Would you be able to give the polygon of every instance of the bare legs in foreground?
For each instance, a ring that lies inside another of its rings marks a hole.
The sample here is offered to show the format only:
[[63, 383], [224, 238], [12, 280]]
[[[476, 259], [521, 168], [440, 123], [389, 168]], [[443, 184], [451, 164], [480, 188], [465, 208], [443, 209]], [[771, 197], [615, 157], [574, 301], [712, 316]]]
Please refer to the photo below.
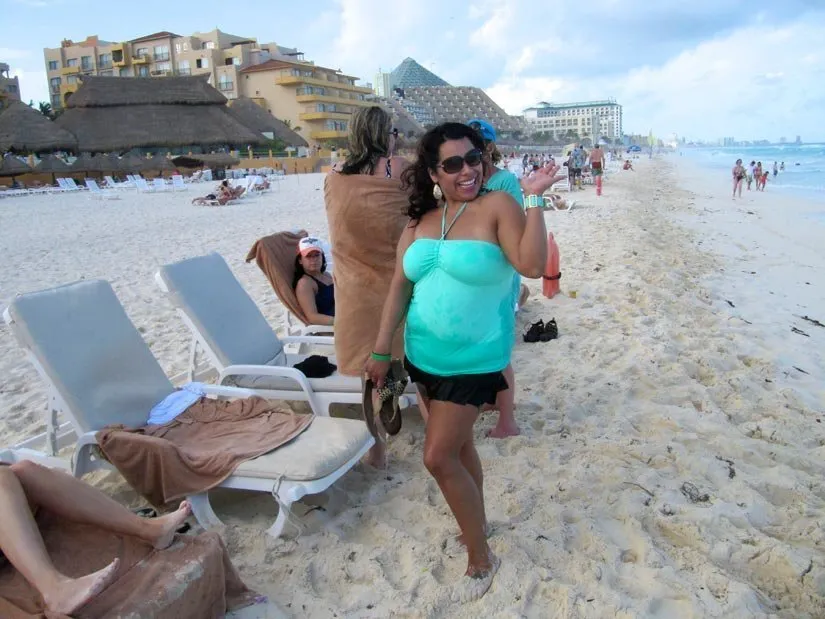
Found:
[[424, 449], [424, 464], [438, 484], [461, 530], [461, 537], [467, 548], [468, 556], [468, 566], [464, 578], [455, 591], [455, 600], [465, 602], [479, 599], [488, 590], [500, 563], [487, 544], [487, 526], [483, 497], [483, 474], [479, 458], [474, 446], [472, 429], [480, 411], [474, 406], [463, 406], [441, 401], [424, 402], [429, 410]]
[[96, 526], [118, 534], [136, 537], [159, 549], [167, 548], [174, 540], [175, 532], [192, 512], [188, 502], [184, 501], [177, 511], [161, 517], [152, 519], [141, 518], [91, 486], [67, 474], [26, 461], [9, 466], [0, 466], [0, 548], [10, 562], [41, 594], [49, 611], [70, 615], [100, 593], [114, 581], [119, 563], [117, 559], [101, 570], [80, 578], [69, 578], [56, 570], [49, 557], [33, 516], [31, 506], [40, 506], [69, 521]]

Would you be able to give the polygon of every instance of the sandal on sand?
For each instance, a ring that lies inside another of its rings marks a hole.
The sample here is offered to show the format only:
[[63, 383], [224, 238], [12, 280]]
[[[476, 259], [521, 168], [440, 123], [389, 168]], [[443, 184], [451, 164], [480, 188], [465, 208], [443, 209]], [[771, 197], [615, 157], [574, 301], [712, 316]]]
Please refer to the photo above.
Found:
[[539, 320], [538, 322], [532, 324], [525, 334], [523, 336], [524, 342], [534, 343], [539, 341], [544, 331], [545, 326], [543, 321]]
[[554, 317], [548, 322], [544, 325], [544, 329], [540, 336], [540, 341], [545, 342], [558, 338], [558, 328]]
[[401, 428], [402, 419], [399, 402], [399, 398], [404, 392], [408, 383], [408, 376], [401, 362], [397, 359], [392, 361], [383, 387], [378, 392], [381, 407], [379, 411], [379, 417], [385, 429], [389, 435], [397, 435]]

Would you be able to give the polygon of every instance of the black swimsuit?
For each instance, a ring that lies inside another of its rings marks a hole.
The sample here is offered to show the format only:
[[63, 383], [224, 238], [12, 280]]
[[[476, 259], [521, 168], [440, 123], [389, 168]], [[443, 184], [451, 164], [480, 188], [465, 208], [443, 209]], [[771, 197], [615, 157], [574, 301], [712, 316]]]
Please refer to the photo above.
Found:
[[309, 275], [309, 277], [315, 281], [318, 286], [318, 290], [315, 295], [316, 308], [318, 313], [329, 316], [335, 316], [334, 284], [327, 284]]

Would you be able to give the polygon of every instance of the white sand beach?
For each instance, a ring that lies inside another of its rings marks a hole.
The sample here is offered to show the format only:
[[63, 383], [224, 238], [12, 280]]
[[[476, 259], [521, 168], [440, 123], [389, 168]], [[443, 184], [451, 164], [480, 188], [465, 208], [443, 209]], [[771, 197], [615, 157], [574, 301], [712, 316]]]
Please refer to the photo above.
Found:
[[[478, 602], [459, 607], [450, 602], [450, 586], [465, 571], [466, 557], [443, 549], [457, 528], [439, 489], [422, 464], [423, 424], [415, 412], [406, 413], [402, 432], [390, 442], [390, 468], [384, 472], [358, 466], [338, 483], [340, 506], [310, 500], [296, 509], [306, 530], [296, 539], [271, 540], [264, 532], [276, 515], [276, 503], [265, 493], [217, 491], [213, 503], [224, 521], [227, 546], [245, 581], [296, 617], [446, 617], [627, 618], [636, 617], [813, 618], [825, 615], [825, 330], [799, 317], [825, 320], [825, 227], [808, 217], [823, 208], [770, 191], [731, 201], [728, 177], [710, 177], [678, 157], [638, 161], [636, 172], [616, 172], [607, 179], [602, 199], [591, 188], [575, 196], [580, 205], [570, 213], [548, 212], [545, 218], [561, 249], [562, 290], [577, 295], [544, 299], [540, 281], [529, 281], [533, 295], [519, 315], [520, 330], [535, 320], [556, 318], [561, 336], [550, 343], [516, 344], [517, 414], [524, 435], [505, 440], [483, 438], [496, 417], [486, 413], [475, 428], [485, 474], [486, 507], [495, 529], [490, 544], [503, 562], [489, 592]], [[223, 208], [194, 207], [189, 201], [212, 185], [193, 186], [187, 193], [146, 195], [124, 192], [118, 201], [94, 201], [83, 194], [0, 199], [0, 308], [17, 294], [92, 277], [110, 280], [126, 310], [170, 376], [186, 369], [189, 334], [153, 282], [159, 265], [212, 251], [221, 253], [274, 327], [283, 328], [284, 312], [260, 270], [242, 260], [257, 237], [295, 227], [326, 236], [321, 175], [290, 176], [268, 195]], [[0, 333], [0, 446], [14, 443], [41, 430], [45, 399], [40, 381], [3, 323]], [[115, 472], [95, 479], [97, 485], [130, 505], [140, 501]]]

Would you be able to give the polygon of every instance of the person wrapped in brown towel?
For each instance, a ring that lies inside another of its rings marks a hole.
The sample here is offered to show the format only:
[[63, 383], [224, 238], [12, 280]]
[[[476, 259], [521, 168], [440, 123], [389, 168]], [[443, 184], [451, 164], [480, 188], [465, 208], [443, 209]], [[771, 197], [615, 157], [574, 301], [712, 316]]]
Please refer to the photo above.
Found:
[[[350, 123], [350, 155], [325, 178], [324, 195], [335, 269], [334, 273], [336, 313], [335, 320], [335, 351], [340, 374], [360, 376], [378, 333], [378, 320], [388, 293], [395, 266], [397, 244], [409, 219], [406, 214], [408, 195], [401, 185], [400, 176], [409, 165], [407, 160], [393, 155], [395, 132], [389, 115], [382, 107], [372, 106], [355, 112]], [[371, 452], [369, 461], [376, 465], [384, 465], [384, 445], [379, 441]], [[392, 349], [394, 357], [403, 358], [403, 337], [400, 330]]]

